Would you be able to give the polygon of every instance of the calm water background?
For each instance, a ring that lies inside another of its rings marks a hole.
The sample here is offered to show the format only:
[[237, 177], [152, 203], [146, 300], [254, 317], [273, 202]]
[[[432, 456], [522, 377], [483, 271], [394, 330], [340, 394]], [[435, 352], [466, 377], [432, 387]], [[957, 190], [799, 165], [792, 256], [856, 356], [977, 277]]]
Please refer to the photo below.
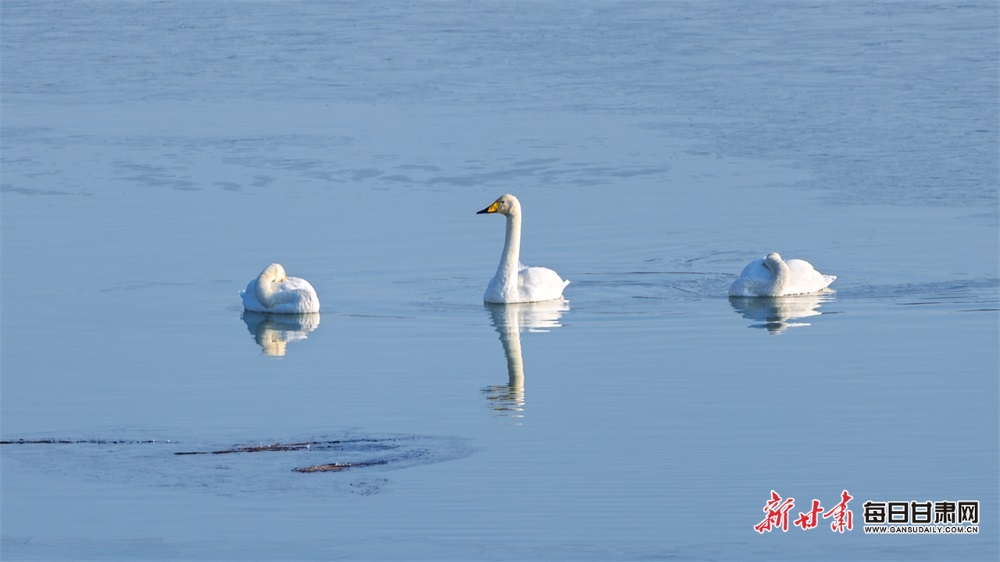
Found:
[[[2, 2], [2, 439], [157, 439], [156, 443], [2, 447], [2, 554], [5, 559], [806, 559], [986, 559], [998, 556], [998, 7], [995, 2], [587, 2]], [[496, 310], [481, 303], [502, 246], [503, 220], [473, 214], [505, 191], [517, 194], [525, 207], [523, 262], [552, 267], [571, 281], [564, 306]], [[724, 290], [745, 263], [773, 249], [839, 276], [833, 296], [789, 300], [768, 308], [727, 300]], [[980, 500], [982, 523], [975, 536], [865, 536], [861, 527], [864, 500]], [[242, 318], [237, 290], [272, 260], [312, 282], [324, 303], [320, 319]], [[796, 500], [793, 517], [814, 498], [831, 508], [844, 488], [854, 496], [855, 529], [755, 533], [771, 489]], [[390, 444], [387, 464], [339, 473], [296, 474], [297, 465], [375, 459], [375, 449], [180, 457], [172, 452], [322, 439]]]

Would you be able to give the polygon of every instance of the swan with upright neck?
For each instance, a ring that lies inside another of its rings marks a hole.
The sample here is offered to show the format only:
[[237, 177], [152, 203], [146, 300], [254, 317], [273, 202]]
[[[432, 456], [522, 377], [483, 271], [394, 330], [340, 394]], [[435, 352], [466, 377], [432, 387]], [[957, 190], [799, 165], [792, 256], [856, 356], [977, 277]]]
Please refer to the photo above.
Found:
[[814, 293], [825, 290], [838, 277], [831, 275], [824, 275], [817, 271], [810, 263], [800, 259], [783, 260], [777, 252], [771, 252], [767, 256], [752, 261], [744, 268], [737, 280], [733, 282], [729, 290], [729, 295], [733, 297], [775, 297]]
[[496, 274], [490, 282], [484, 295], [484, 302], [502, 304], [532, 302], [561, 299], [563, 290], [570, 282], [561, 278], [555, 271], [542, 267], [528, 267], [521, 264], [519, 259], [520, 255], [521, 224], [522, 220], [521, 206], [517, 198], [507, 193], [476, 214], [487, 214], [498, 213], [506, 216], [506, 237], [500, 263]]
[[273, 263], [266, 267], [257, 278], [251, 280], [246, 289], [239, 292], [246, 310], [254, 312], [266, 312], [292, 314], [315, 313], [320, 311], [320, 303], [315, 290], [310, 283], [301, 278], [287, 276], [283, 267], [279, 264]]

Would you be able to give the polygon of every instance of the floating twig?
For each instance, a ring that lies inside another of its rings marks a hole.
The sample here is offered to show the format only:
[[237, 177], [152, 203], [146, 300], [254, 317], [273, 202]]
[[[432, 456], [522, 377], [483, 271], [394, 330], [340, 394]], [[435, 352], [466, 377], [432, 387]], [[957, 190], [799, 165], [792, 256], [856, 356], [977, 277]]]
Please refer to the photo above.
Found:
[[326, 447], [343, 444], [343, 441], [337, 440], [335, 441], [316, 441], [284, 444], [286, 443], [277, 443], [265, 445], [235, 447], [230, 449], [226, 449], [213, 451], [199, 451], [175, 452], [174, 455], [199, 455], [210, 454], [217, 455], [221, 454], [244, 453], [262, 452], [271, 451], [291, 451], [308, 450], [315, 446], [320, 447]]
[[352, 463], [334, 463], [297, 468], [293, 469], [294, 472], [306, 473], [323, 472], [337, 472], [346, 470], [352, 468], [359, 468], [387, 464], [388, 461], [379, 461]]

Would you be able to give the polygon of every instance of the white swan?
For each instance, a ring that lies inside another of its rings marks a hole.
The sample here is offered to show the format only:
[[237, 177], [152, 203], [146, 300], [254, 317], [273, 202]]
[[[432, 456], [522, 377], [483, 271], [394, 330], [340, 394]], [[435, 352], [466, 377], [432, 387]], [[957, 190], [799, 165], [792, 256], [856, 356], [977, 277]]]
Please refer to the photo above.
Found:
[[501, 304], [531, 302], [560, 299], [564, 289], [570, 282], [559, 277], [557, 273], [550, 269], [542, 267], [528, 267], [520, 264], [521, 207], [517, 198], [507, 193], [499, 198], [487, 208], [477, 212], [477, 214], [498, 213], [505, 215], [507, 219], [505, 244], [497, 272], [490, 282], [484, 295], [484, 302]]
[[275, 263], [266, 267], [255, 280], [250, 281], [246, 289], [239, 292], [246, 310], [256, 312], [264, 312], [298, 314], [320, 312], [320, 303], [315, 290], [305, 279], [287, 276], [284, 269], [280, 264]]
[[803, 260], [795, 259], [784, 261], [778, 253], [772, 252], [764, 258], [759, 258], [751, 262], [744, 268], [739, 277], [730, 287], [728, 295], [736, 297], [775, 297], [819, 292], [825, 289], [835, 280], [836, 276], [822, 274], [815, 270], [811, 264]]

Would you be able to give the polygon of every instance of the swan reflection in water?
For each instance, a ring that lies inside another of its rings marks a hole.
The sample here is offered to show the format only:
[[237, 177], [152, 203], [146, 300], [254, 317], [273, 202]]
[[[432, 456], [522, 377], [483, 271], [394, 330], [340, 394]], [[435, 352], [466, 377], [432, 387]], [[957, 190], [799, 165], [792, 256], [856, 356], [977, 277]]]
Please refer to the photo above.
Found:
[[521, 332], [545, 332], [561, 326], [559, 322], [563, 313], [569, 310], [569, 302], [559, 299], [555, 300], [527, 303], [501, 304], [485, 303], [485, 308], [490, 311], [493, 326], [499, 334], [506, 358], [508, 375], [508, 384], [491, 386], [484, 389], [493, 409], [504, 415], [516, 418], [523, 417], [525, 400], [524, 383], [524, 370], [520, 337]]
[[749, 325], [753, 328], [762, 328], [773, 334], [781, 334], [789, 328], [809, 326], [808, 322], [796, 322], [796, 320], [824, 314], [819, 309], [823, 303], [834, 300], [832, 292], [780, 297], [730, 297], [730, 303], [737, 313], [741, 314], [744, 318], [761, 323]]
[[286, 355], [288, 343], [307, 339], [309, 333], [313, 331], [319, 326], [321, 316], [317, 313], [297, 314], [284, 314], [244, 311], [242, 317], [251, 335], [253, 335], [257, 344], [261, 346], [263, 353], [272, 356], [280, 357]]

